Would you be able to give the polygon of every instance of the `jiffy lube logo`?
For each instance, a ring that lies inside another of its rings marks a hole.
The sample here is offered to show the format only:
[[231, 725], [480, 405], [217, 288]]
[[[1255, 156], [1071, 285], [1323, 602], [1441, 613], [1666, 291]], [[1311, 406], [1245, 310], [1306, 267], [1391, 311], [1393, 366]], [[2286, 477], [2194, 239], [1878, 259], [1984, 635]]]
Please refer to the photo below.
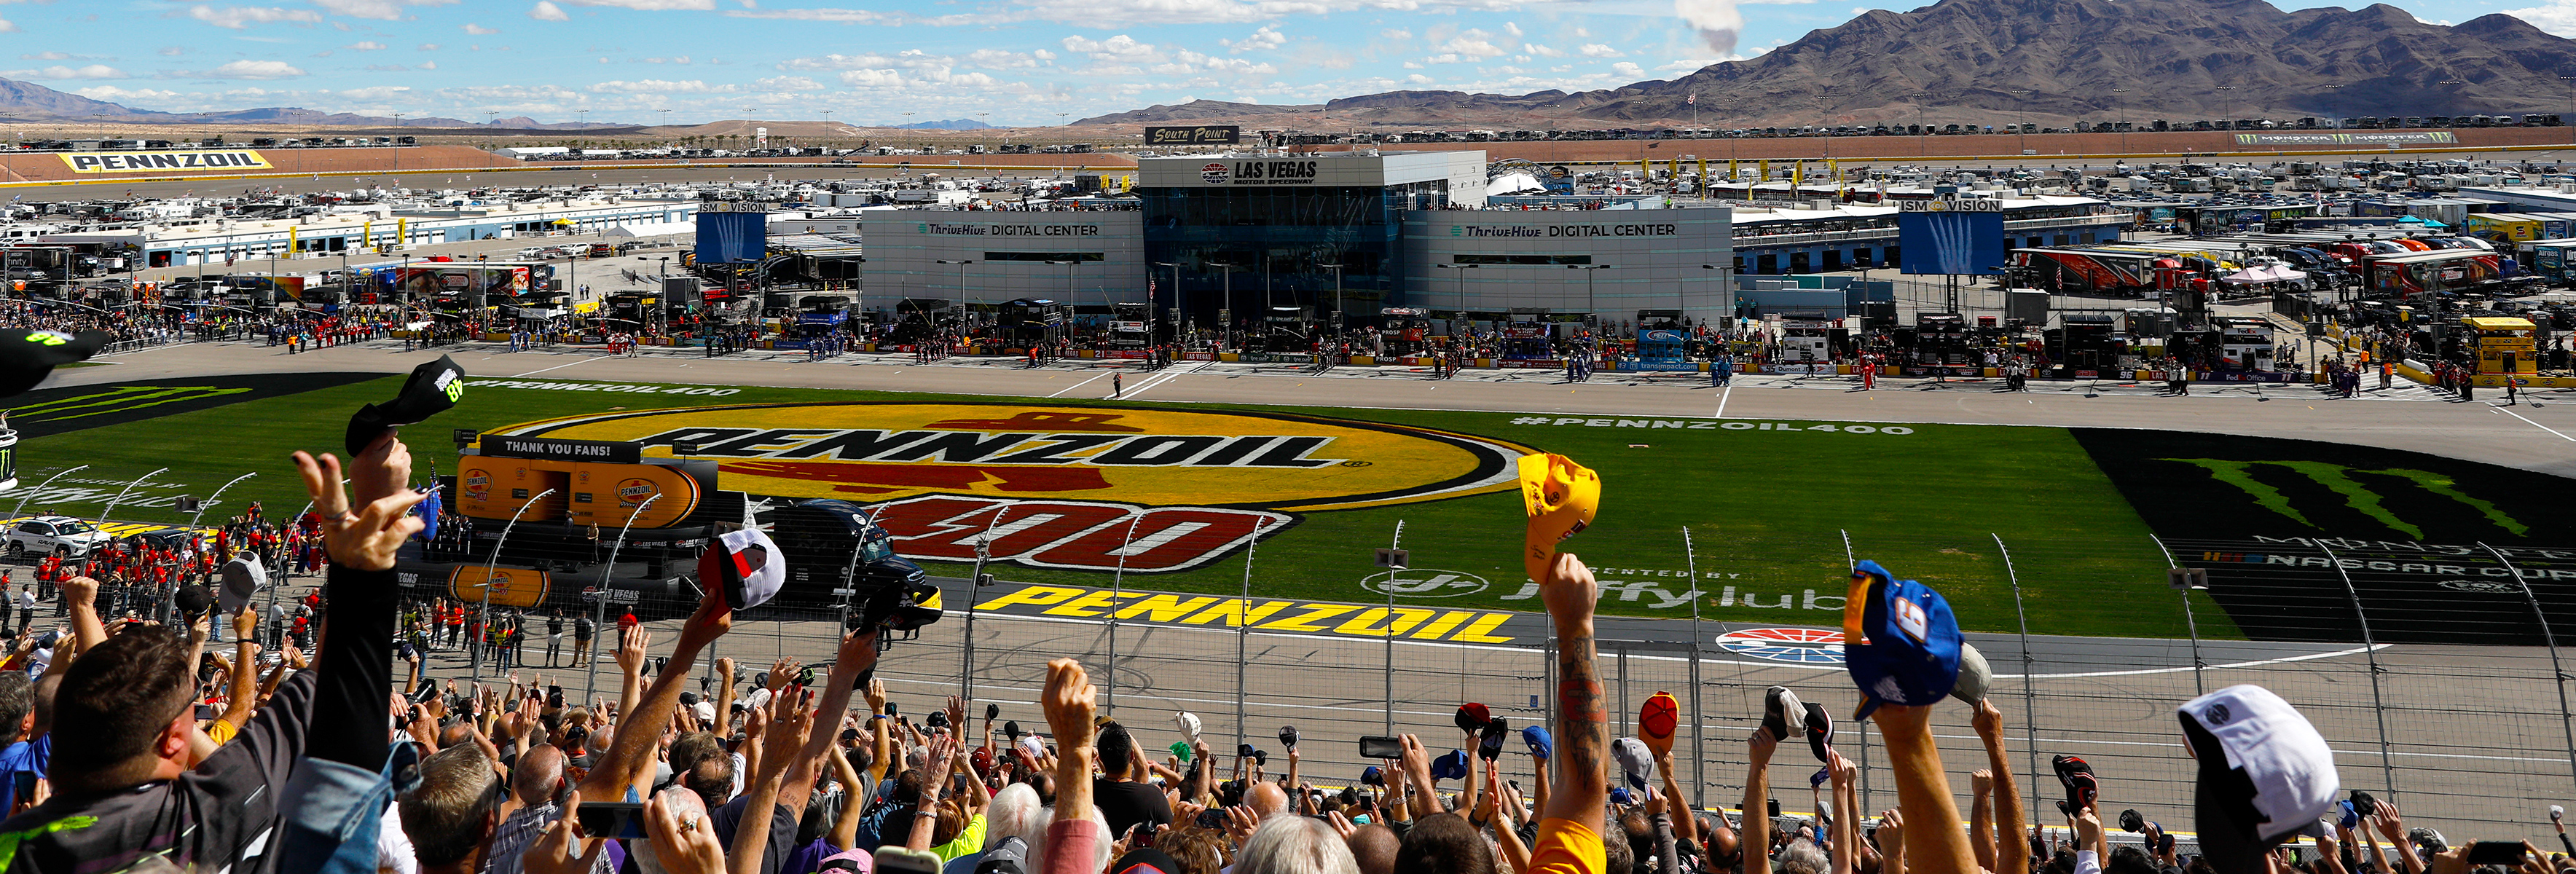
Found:
[[1535, 451], [1513, 443], [1406, 426], [1283, 414], [996, 404], [847, 403], [713, 407], [590, 415], [510, 426], [498, 434], [643, 443], [645, 456], [716, 460], [724, 489], [789, 498], [836, 498], [871, 504], [906, 556], [971, 562], [980, 543], [987, 558], [1039, 567], [1170, 571], [1195, 567], [1296, 524], [1294, 513], [1379, 506], [1515, 489], [1517, 457]]

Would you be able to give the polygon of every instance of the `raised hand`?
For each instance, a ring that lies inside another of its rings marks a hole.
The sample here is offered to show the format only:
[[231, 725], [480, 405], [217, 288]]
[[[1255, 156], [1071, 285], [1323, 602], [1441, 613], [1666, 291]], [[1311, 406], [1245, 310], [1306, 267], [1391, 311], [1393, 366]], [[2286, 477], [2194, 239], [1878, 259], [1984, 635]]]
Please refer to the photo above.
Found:
[[774, 694], [783, 689], [794, 680], [803, 665], [797, 659], [790, 657], [781, 657], [774, 664], [768, 676], [767, 688]]
[[644, 814], [647, 818], [646, 832], [663, 868], [670, 874], [724, 874], [726, 866], [725, 854], [704, 814], [702, 802], [689, 792], [673, 789], [658, 794], [645, 805]]
[[353, 510], [338, 460], [327, 452], [318, 459], [300, 450], [292, 455], [322, 521], [325, 548], [333, 562], [362, 571], [390, 570], [401, 543], [422, 529], [425, 523], [407, 512], [428, 496], [402, 487], [409, 474], [409, 455], [399, 440], [387, 436], [358, 458], [351, 482], [358, 485], [362, 503]]
[[[523, 854], [521, 865], [526, 874], [587, 874], [605, 849], [606, 841], [586, 842], [579, 828], [580, 793], [576, 790], [568, 795], [560, 816], [548, 826]], [[588, 852], [578, 852], [584, 843], [588, 843]]]
[[639, 675], [644, 665], [651, 638], [650, 631], [644, 626], [639, 624], [623, 631], [621, 641], [613, 656], [616, 663], [626, 675]]
[[1089, 683], [1086, 671], [1078, 661], [1066, 657], [1048, 662], [1048, 676], [1042, 696], [1043, 709], [1058, 745], [1065, 750], [1091, 746], [1094, 738], [1097, 690]]

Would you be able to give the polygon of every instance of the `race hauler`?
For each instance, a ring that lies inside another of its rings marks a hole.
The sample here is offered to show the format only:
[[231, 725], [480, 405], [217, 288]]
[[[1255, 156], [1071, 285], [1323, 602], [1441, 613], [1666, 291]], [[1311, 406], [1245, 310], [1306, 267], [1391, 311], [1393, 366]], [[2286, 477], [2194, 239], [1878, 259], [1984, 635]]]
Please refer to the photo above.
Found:
[[1506, 361], [1554, 361], [1554, 353], [1550, 343], [1548, 326], [1545, 322], [1529, 321], [1514, 321], [1506, 323], [1503, 329], [1502, 358]]
[[1688, 360], [1691, 338], [1690, 332], [1680, 324], [1679, 312], [1670, 310], [1645, 310], [1638, 313], [1639, 328], [1635, 342], [1635, 358], [1630, 369], [1641, 371], [1696, 371], [1698, 366]]
[[2362, 261], [2367, 293], [2376, 296], [2412, 298], [2434, 291], [2462, 291], [2505, 276], [2498, 256], [2492, 251], [2473, 249], [2445, 249], [2401, 254], [2369, 254]]
[[1409, 307], [1385, 307], [1380, 309], [1381, 323], [1380, 334], [1384, 355], [1403, 357], [1421, 355], [1427, 347], [1431, 329], [1428, 309]]
[[2222, 317], [2215, 320], [2214, 330], [2218, 356], [2224, 361], [2216, 369], [2248, 371], [2272, 371], [2277, 369], [2274, 327], [2265, 319], [2249, 317]]
[[1967, 324], [1961, 315], [1949, 313], [1918, 313], [1915, 327], [1913, 361], [1916, 366], [1952, 368], [1972, 366]]
[[1112, 319], [1109, 326], [1108, 345], [1113, 350], [1140, 351], [1151, 345], [1154, 336], [1150, 304], [1139, 302], [1120, 302], [1112, 304]]
[[2528, 378], [2538, 374], [2535, 337], [2537, 325], [2529, 319], [2514, 317], [2468, 317], [2460, 320], [2473, 345], [2480, 385], [2500, 385], [2505, 378]]
[[1041, 347], [1054, 342], [1066, 327], [1070, 316], [1069, 308], [1050, 299], [1016, 299], [1000, 305], [997, 316], [997, 326], [1002, 332], [1009, 348], [1026, 349]]
[[1826, 363], [1832, 360], [1834, 334], [1840, 332], [1823, 312], [1796, 312], [1782, 314], [1781, 319], [1778, 345], [1780, 350], [1778, 361], [1784, 363]]

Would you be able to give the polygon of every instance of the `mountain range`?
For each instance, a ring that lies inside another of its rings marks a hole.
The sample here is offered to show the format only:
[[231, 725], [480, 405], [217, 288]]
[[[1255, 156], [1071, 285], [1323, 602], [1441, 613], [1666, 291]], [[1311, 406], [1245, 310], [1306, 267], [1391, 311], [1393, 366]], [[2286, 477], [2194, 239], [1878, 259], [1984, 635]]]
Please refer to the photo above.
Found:
[[2392, 5], [2284, 11], [2261, 0], [1945, 0], [1910, 12], [1873, 10], [1750, 59], [1718, 63], [1680, 77], [1580, 92], [1549, 90], [1515, 96], [1444, 91], [1393, 91], [1305, 105], [1257, 105], [1199, 101], [1088, 118], [1076, 124], [1128, 124], [1324, 117], [1334, 124], [1481, 124], [1539, 128], [1603, 123], [1694, 123], [1713, 126], [1903, 122], [2040, 122], [2374, 115], [2458, 115], [2566, 111], [2570, 87], [2559, 76], [2576, 74], [2576, 41], [2550, 35], [2511, 15], [2490, 14], [2453, 26], [2423, 22]]
[[[2567, 111], [2576, 44], [2500, 12], [2452, 26], [2425, 22], [2392, 5], [2283, 11], [2264, 0], [1941, 0], [1910, 12], [1872, 10], [1749, 59], [1717, 63], [1679, 77], [1588, 91], [1547, 90], [1518, 95], [1412, 90], [1338, 98], [1322, 104], [1272, 105], [1202, 100], [1085, 118], [1074, 125], [1242, 122], [1261, 126], [1323, 129], [1352, 125], [1472, 125], [1522, 129], [1677, 124], [1724, 127], [1820, 124], [2041, 122], [2492, 114]], [[256, 123], [321, 127], [633, 132], [633, 125], [545, 123], [521, 116], [478, 123], [445, 117], [391, 118], [279, 106], [189, 114], [142, 110], [0, 78], [0, 122], [113, 122], [124, 124]], [[971, 130], [989, 125], [955, 118], [905, 125], [913, 129]]]

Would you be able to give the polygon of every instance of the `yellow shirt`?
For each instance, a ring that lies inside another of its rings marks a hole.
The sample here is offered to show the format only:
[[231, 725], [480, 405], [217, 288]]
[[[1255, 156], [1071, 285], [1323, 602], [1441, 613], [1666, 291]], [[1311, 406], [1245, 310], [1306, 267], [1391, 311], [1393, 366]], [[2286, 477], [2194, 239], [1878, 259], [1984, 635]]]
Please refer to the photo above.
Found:
[[1526, 874], [1605, 874], [1606, 855], [1602, 838], [1588, 827], [1567, 819], [1551, 818], [1540, 821], [1535, 845], [1532, 850], [1530, 866]]
[[933, 847], [929, 850], [944, 863], [964, 856], [983, 852], [988, 826], [986, 815], [977, 814], [972, 816], [967, 824], [951, 842]]

